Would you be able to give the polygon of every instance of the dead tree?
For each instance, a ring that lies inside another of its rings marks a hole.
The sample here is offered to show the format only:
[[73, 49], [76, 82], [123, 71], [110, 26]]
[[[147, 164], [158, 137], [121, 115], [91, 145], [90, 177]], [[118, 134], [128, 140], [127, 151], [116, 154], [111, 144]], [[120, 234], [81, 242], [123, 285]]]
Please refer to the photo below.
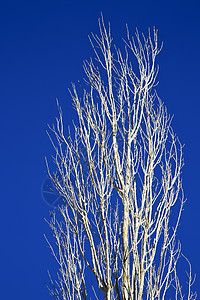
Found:
[[[180, 244], [176, 239], [177, 230], [184, 202], [181, 175], [183, 164], [182, 145], [172, 130], [170, 117], [165, 106], [158, 96], [155, 89], [158, 70], [156, 58], [160, 51], [157, 38], [157, 31], [149, 32], [148, 37], [142, 36], [136, 31], [135, 38], [130, 37], [128, 29], [124, 50], [120, 50], [113, 44], [109, 25], [107, 31], [102, 16], [99, 22], [100, 35], [92, 35], [90, 40], [96, 57], [84, 63], [84, 70], [87, 78], [85, 89], [79, 93], [74, 84], [70, 93], [78, 116], [78, 121], [73, 130], [65, 135], [61, 108], [55, 125], [50, 127], [53, 133], [50, 137], [55, 149], [56, 172], [52, 173], [48, 168], [49, 175], [65, 204], [60, 207], [57, 213], [53, 212], [49, 224], [53, 231], [57, 243], [49, 245], [59, 265], [58, 280], [52, 284], [51, 293], [54, 299], [91, 299], [88, 291], [93, 283], [94, 299], [117, 299], [130, 300], [155, 299], [183, 299], [183, 294], [177, 271], [177, 261], [181, 255]], [[192, 279], [190, 271], [187, 299], [196, 299], [196, 295], [191, 292]]]

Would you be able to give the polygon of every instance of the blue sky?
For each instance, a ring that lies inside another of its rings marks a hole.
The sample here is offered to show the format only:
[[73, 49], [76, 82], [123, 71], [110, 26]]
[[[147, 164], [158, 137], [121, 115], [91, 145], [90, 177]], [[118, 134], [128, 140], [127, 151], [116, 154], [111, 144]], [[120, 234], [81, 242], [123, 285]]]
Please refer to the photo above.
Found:
[[47, 269], [56, 267], [42, 233], [49, 233], [44, 217], [48, 218], [50, 208], [41, 198], [41, 186], [45, 176], [45, 162], [44, 157], [53, 154], [53, 150], [46, 134], [47, 123], [52, 123], [57, 115], [56, 98], [58, 98], [63, 109], [66, 123], [71, 123], [74, 113], [67, 88], [73, 83], [83, 78], [82, 61], [93, 55], [88, 39], [90, 32], [98, 33], [98, 19], [102, 10], [105, 22], [110, 21], [113, 35], [117, 43], [121, 43], [121, 37], [126, 35], [125, 24], [128, 23], [130, 31], [134, 33], [135, 28], [146, 33], [148, 28], [154, 26], [159, 29], [159, 39], [165, 44], [158, 60], [160, 71], [158, 77], [160, 83], [157, 89], [160, 97], [165, 103], [170, 114], [174, 115], [173, 127], [184, 146], [185, 165], [183, 172], [183, 181], [185, 196], [188, 200], [183, 213], [178, 236], [181, 240], [183, 253], [191, 260], [193, 272], [198, 274], [196, 281], [196, 290], [200, 284], [200, 237], [199, 233], [200, 205], [199, 181], [200, 159], [199, 151], [200, 147], [200, 98], [199, 94], [200, 78], [200, 57], [199, 53], [200, 43], [200, 9], [198, 1], [131, 1], [126, 0], [118, 2], [113, 0], [93, 1], [64, 1], [58, 0], [12, 1], [0, 1], [0, 95], [1, 115], [0, 119], [1, 137], [1, 215], [0, 219], [1, 237], [1, 250], [0, 294], [2, 299], [41, 299], [46, 300], [51, 299], [43, 282], [48, 281]]

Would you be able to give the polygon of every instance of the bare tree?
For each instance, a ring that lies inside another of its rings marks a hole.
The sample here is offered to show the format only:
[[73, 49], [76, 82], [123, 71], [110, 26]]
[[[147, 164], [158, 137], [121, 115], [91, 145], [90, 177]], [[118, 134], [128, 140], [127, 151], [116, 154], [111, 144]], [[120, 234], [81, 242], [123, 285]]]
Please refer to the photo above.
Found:
[[56, 299], [89, 299], [89, 291], [93, 286], [94, 298], [99, 299], [148, 299], [196, 299], [196, 295], [191, 292], [192, 279], [190, 270], [188, 277], [188, 293], [184, 296], [177, 272], [177, 262], [181, 254], [180, 243], [176, 241], [177, 230], [184, 201], [181, 177], [183, 162], [182, 145], [171, 128], [171, 118], [155, 90], [158, 69], [155, 60], [160, 51], [157, 39], [157, 31], [150, 32], [147, 38], [136, 31], [135, 38], [130, 37], [128, 29], [123, 53], [113, 45], [109, 26], [107, 31], [102, 16], [99, 21], [100, 35], [92, 35], [91, 42], [96, 59], [84, 62], [84, 70], [87, 77], [86, 88], [79, 93], [74, 84], [70, 93], [78, 116], [78, 125], [74, 125], [73, 133], [64, 133], [62, 112], [59, 106], [59, 117], [54, 125], [50, 128], [54, 136], [50, 135], [55, 151], [54, 161], [57, 169], [56, 173], [51, 173], [48, 166], [49, 175], [65, 204], [59, 208], [59, 212], [53, 212], [49, 224], [56, 240], [55, 247], [48, 243], [59, 265], [58, 282], [51, 281], [51, 295]]

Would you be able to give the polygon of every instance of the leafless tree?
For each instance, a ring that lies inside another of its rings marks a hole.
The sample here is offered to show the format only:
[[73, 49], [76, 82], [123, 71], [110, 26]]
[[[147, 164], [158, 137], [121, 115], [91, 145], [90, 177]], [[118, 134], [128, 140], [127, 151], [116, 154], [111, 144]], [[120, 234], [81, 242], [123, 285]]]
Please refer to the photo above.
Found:
[[182, 145], [171, 128], [171, 118], [155, 90], [158, 68], [156, 64], [156, 58], [160, 51], [157, 38], [157, 31], [149, 32], [148, 37], [142, 36], [136, 31], [135, 38], [130, 37], [128, 29], [124, 50], [120, 51], [112, 42], [110, 26], [106, 29], [102, 16], [99, 21], [100, 35], [92, 35], [90, 40], [96, 57], [84, 63], [84, 69], [86, 76], [86, 88], [80, 91], [73, 85], [70, 92], [78, 118], [78, 125], [74, 125], [72, 132], [65, 134], [61, 109], [58, 104], [59, 114], [55, 124], [49, 128], [54, 133], [49, 135], [55, 150], [56, 172], [51, 173], [47, 164], [49, 175], [65, 204], [61, 206], [57, 212], [53, 212], [49, 224], [56, 240], [56, 244], [48, 243], [59, 265], [58, 280], [51, 282], [50, 292], [54, 299], [90, 299], [90, 292], [92, 288], [95, 299], [138, 299], [196, 299], [196, 295], [191, 290], [192, 283], [191, 269], [188, 276], [188, 284], [187, 295], [184, 296], [177, 272], [177, 262], [181, 254], [180, 243], [176, 240], [177, 230], [184, 201], [181, 176], [183, 161]]

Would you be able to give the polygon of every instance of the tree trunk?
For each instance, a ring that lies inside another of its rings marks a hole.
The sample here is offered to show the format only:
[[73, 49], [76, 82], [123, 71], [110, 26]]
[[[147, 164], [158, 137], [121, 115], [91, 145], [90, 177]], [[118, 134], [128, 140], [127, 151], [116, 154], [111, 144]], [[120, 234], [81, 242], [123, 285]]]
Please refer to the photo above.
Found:
[[128, 234], [129, 226], [129, 204], [128, 199], [126, 196], [124, 199], [123, 224], [122, 233], [123, 255], [123, 280], [122, 299], [124, 300], [128, 300], [129, 296], [129, 277], [130, 273], [129, 266], [129, 232]]

